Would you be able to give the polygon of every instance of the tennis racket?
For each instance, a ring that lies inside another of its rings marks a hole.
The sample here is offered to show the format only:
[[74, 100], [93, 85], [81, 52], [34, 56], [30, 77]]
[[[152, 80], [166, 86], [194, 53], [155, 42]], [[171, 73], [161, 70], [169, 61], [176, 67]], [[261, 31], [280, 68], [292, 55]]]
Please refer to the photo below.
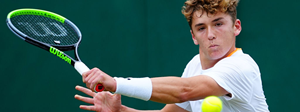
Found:
[[[8, 14], [6, 22], [10, 30], [16, 35], [26, 42], [36, 46], [45, 50], [67, 62], [67, 63], [71, 65], [81, 74], [90, 70], [80, 59], [78, 53], [78, 47], [82, 39], [82, 35], [80, 31], [74, 23], [62, 16], [48, 11], [37, 9], [18, 9], [13, 11]], [[97, 84], [94, 89], [94, 91], [100, 92], [104, 90], [103, 84]], [[62, 51], [69, 51], [74, 49], [74, 55], [75, 59], [71, 57]]]

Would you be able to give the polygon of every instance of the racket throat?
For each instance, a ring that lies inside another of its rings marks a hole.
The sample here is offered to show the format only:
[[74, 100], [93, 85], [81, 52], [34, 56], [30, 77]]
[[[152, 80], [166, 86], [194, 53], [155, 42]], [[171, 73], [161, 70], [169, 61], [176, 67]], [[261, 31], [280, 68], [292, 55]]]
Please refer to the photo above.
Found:
[[52, 53], [52, 54], [57, 56], [62, 59], [68, 63], [72, 65], [72, 61], [71, 58], [68, 58], [70, 57], [63, 52], [51, 46], [49, 49], [49, 52]]

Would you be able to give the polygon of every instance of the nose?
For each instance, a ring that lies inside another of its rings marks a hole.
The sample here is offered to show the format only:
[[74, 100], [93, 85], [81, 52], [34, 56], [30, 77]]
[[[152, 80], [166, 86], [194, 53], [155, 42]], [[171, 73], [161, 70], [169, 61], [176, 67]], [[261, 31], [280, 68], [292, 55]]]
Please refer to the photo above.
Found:
[[208, 39], [211, 40], [215, 39], [216, 37], [214, 33], [214, 30], [210, 27], [208, 27], [207, 34]]

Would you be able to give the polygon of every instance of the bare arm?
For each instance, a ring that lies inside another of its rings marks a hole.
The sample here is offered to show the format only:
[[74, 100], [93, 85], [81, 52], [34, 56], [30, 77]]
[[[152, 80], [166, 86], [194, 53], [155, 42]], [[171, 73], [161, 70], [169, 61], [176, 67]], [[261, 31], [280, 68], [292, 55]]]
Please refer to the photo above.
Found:
[[174, 104], [168, 104], [161, 110], [138, 110], [134, 109], [124, 106], [122, 106], [123, 110], [122, 108], [122, 112], [189, 112], [185, 110]]
[[[152, 94], [150, 100], [157, 102], [168, 104], [173, 103], [178, 103], [187, 101], [192, 100], [202, 99], [208, 96], [212, 95], [221, 96], [227, 94], [228, 94], [228, 92], [217, 84], [214, 79], [208, 76], [202, 75], [197, 75], [199, 76], [188, 77], [190, 78], [172, 77], [165, 77], [151, 78], [152, 86]], [[95, 68], [83, 74], [83, 82], [87, 84], [87, 85], [91, 90], [98, 83], [102, 83], [105, 88], [105, 90], [113, 92], [117, 91], [116, 90], [116, 81], [112, 77], [98, 69], [99, 68]]]
[[190, 78], [171, 77], [167, 77], [151, 78], [152, 83], [153, 87], [152, 95], [150, 100], [157, 102], [164, 103], [174, 103], [183, 102], [187, 101], [192, 100], [202, 99], [208, 96], [213, 95], [219, 96], [223, 95], [228, 94], [228, 92], [216, 83], [215, 80], [208, 76], [202, 75], [198, 75], [200, 76], [188, 77]]
[[79, 100], [93, 105], [80, 105], [80, 108], [84, 110], [95, 111], [100, 112], [104, 111], [105, 112], [188, 112], [174, 104], [168, 104], [161, 110], [138, 110], [131, 108], [128, 107], [121, 104], [121, 95], [116, 94], [112, 94], [108, 92], [102, 92], [96, 93], [86, 88], [80, 86], [76, 86], [76, 89], [94, 98], [79, 96], [81, 95], [75, 95], [75, 98]]

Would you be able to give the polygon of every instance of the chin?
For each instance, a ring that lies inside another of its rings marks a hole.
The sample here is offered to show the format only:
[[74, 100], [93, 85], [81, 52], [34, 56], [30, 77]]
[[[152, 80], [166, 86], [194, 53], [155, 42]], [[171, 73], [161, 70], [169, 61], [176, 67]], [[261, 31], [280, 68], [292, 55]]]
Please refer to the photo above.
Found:
[[226, 57], [225, 54], [226, 53], [215, 52], [213, 53], [211, 53], [210, 58], [213, 60], [218, 60], [222, 59]]

